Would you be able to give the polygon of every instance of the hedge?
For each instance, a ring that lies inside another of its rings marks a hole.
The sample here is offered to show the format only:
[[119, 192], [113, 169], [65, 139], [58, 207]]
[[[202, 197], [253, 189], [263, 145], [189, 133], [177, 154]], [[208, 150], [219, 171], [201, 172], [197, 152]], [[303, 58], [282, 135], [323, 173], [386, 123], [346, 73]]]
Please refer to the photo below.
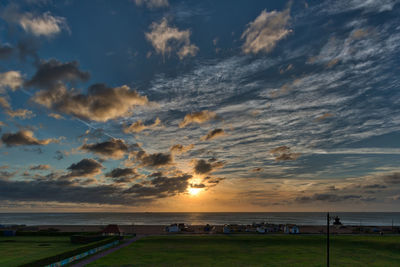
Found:
[[48, 265], [53, 263], [58, 262], [63, 260], [85, 252], [91, 249], [105, 245], [112, 242], [120, 239], [119, 235], [114, 237], [111, 237], [107, 239], [87, 245], [87, 246], [82, 247], [69, 251], [56, 255], [41, 259], [25, 264], [19, 266], [21, 267], [39, 267]]
[[56, 232], [44, 230], [40, 230], [42, 231], [17, 231], [16, 234], [18, 236], [63, 236], [82, 235], [89, 235], [87, 236], [94, 235], [99, 235], [99, 232]]
[[69, 237], [71, 238], [70, 239], [71, 243], [76, 244], [87, 244], [99, 241], [104, 239], [108, 237], [100, 235], [73, 235]]

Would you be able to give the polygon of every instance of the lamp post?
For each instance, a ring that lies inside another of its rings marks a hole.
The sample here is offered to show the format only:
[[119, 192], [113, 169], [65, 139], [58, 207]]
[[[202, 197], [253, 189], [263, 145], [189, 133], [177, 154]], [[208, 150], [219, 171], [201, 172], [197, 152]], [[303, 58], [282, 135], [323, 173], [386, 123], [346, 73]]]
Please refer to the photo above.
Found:
[[330, 253], [330, 245], [329, 232], [329, 228], [330, 220], [329, 211], [327, 214], [327, 267], [331, 266], [330, 265], [329, 255]]

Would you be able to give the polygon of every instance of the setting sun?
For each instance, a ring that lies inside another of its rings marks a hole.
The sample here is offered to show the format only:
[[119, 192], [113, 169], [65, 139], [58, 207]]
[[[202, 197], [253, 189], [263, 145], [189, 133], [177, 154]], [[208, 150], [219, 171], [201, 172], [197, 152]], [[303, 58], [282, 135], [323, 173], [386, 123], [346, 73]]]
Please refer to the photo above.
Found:
[[201, 188], [197, 188], [189, 187], [188, 190], [189, 194], [192, 196], [198, 195], [203, 189]]

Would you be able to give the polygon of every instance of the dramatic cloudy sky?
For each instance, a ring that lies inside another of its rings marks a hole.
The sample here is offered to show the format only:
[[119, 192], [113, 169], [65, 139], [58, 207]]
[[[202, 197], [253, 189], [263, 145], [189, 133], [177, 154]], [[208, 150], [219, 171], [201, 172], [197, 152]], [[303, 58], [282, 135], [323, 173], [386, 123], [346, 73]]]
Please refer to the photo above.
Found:
[[0, 211], [326, 211], [395, 211], [400, 204], [400, 0], [253, 1], [141, 0], [95, 1], [21, 0], [1, 2], [0, 7]]

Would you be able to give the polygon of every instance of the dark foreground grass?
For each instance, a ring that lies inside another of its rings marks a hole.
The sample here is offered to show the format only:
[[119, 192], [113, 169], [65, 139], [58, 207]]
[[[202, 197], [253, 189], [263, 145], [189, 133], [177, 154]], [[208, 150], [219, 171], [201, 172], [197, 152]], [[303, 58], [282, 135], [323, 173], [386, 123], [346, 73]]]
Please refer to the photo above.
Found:
[[54, 255], [80, 247], [83, 245], [71, 244], [69, 236], [18, 236], [16, 237], [0, 237], [0, 266], [9, 267], [16, 266]]
[[[326, 242], [324, 236], [289, 236], [283, 235], [255, 236], [232, 236], [165, 236], [144, 238], [93, 263], [88, 266], [326, 266]], [[331, 266], [400, 266], [400, 237], [396, 236], [336, 236], [331, 238]]]

